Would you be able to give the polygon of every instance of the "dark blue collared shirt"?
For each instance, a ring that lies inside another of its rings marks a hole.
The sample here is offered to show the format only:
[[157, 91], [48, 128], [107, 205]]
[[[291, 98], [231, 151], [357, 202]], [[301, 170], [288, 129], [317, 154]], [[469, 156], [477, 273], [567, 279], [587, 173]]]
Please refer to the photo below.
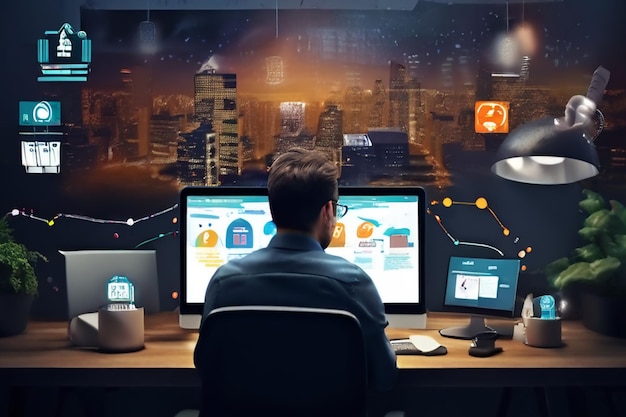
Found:
[[229, 261], [217, 270], [210, 281], [206, 293], [203, 317], [215, 308], [242, 305], [273, 305], [336, 309], [348, 311], [357, 317], [361, 325], [366, 345], [370, 386], [379, 390], [387, 390], [393, 386], [396, 376], [396, 356], [384, 332], [387, 322], [382, 301], [370, 277], [359, 267], [342, 258], [325, 253], [320, 244], [309, 236], [293, 233], [281, 233], [274, 236], [267, 247], [254, 252], [242, 258]]

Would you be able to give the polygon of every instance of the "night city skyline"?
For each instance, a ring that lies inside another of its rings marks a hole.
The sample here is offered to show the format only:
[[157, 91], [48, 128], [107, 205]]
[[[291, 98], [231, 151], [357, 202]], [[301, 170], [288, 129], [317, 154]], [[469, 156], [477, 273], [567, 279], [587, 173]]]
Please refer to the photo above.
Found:
[[[52, 93], [63, 100], [65, 126], [73, 126], [66, 139], [63, 165], [70, 170], [122, 165], [155, 166], [161, 180], [176, 176], [181, 184], [213, 185], [239, 183], [237, 177], [251, 172], [263, 174], [276, 156], [292, 146], [320, 149], [338, 164], [347, 184], [370, 184], [402, 183], [449, 186], [449, 152], [494, 151], [505, 136], [474, 132], [474, 103], [479, 100], [499, 100], [510, 103], [510, 130], [537, 117], [561, 116], [569, 96], [583, 94], [597, 65], [621, 68], [623, 57], [609, 52], [624, 29], [617, 26], [610, 7], [596, 8], [597, 16], [607, 17], [602, 25], [589, 17], [582, 1], [567, 4], [459, 5], [420, 4], [412, 11], [283, 10], [192, 11], [125, 11], [81, 10], [81, 24], [93, 45], [93, 58], [88, 82], [61, 88]], [[613, 72], [602, 108], [608, 130], [626, 125], [626, 102], [620, 70]], [[200, 94], [198, 81], [211, 72], [218, 78], [231, 77], [230, 104], [216, 104], [210, 81]], [[370, 144], [371, 150], [354, 145], [354, 134], [381, 138], [381, 129], [401, 130], [407, 138], [398, 140], [399, 149], [373, 149], [384, 143], [398, 142], [390, 134]], [[200, 122], [211, 122], [217, 146], [213, 147], [193, 135], [203, 131]], [[204, 173], [182, 174], [181, 169], [192, 156]], [[399, 154], [398, 160], [374, 163], [372, 159], [390, 152]], [[350, 173], [359, 161], [370, 169]]]

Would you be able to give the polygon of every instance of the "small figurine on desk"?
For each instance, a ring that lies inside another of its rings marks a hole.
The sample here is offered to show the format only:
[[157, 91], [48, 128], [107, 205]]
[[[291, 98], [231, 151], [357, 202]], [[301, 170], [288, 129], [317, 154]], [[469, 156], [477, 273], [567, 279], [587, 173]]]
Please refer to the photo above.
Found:
[[[545, 348], [552, 347], [559, 347], [563, 346], [561, 338], [561, 325], [560, 318], [556, 316], [555, 301], [551, 295], [545, 295], [538, 297], [528, 294], [525, 300], [522, 310], [522, 315], [523, 325], [521, 325], [522, 331], [514, 331], [514, 339], [523, 341], [526, 345]], [[535, 311], [540, 312], [540, 316], [535, 316]], [[518, 324], [515, 330], [520, 329], [520, 324]]]
[[107, 283], [106, 287], [109, 304], [100, 310], [98, 316], [98, 346], [101, 351], [110, 352], [129, 352], [144, 349], [144, 309], [135, 307], [134, 287], [127, 277], [119, 276], [114, 276]]
[[555, 309], [555, 302], [554, 298], [550, 295], [544, 295], [540, 297], [539, 301], [541, 312], [541, 319], [546, 319], [553, 320], [556, 318]]

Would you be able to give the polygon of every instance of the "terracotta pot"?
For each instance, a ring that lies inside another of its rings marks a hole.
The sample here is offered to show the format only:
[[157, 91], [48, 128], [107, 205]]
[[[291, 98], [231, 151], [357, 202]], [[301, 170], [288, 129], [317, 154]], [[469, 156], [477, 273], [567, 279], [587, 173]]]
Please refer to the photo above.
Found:
[[33, 297], [32, 295], [12, 294], [0, 294], [0, 337], [12, 336], [22, 333], [26, 328], [29, 319]]
[[592, 293], [583, 293], [582, 297], [583, 315], [583, 324], [589, 329], [605, 335], [616, 337], [626, 337], [626, 296], [616, 297], [599, 295]]

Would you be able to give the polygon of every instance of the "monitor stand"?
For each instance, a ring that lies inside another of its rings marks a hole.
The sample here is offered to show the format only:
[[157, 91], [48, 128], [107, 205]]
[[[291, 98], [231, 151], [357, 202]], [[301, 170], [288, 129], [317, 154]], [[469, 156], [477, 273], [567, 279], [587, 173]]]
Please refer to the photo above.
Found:
[[[470, 340], [478, 334], [486, 332], [496, 332], [501, 337], [506, 338], [510, 338], [512, 335], [512, 326], [505, 326], [501, 328], [497, 327], [487, 326], [485, 323], [485, 318], [481, 316], [471, 316], [468, 324], [464, 326], [452, 327], [442, 329], [438, 332], [443, 336], [453, 338]], [[510, 331], [508, 327], [511, 327]]]
[[390, 328], [422, 329], [426, 329], [427, 316], [426, 312], [419, 314], [385, 314]]
[[184, 329], [188, 329], [195, 330], [199, 329], [201, 324], [202, 316], [201, 314], [179, 314], [179, 327]]

